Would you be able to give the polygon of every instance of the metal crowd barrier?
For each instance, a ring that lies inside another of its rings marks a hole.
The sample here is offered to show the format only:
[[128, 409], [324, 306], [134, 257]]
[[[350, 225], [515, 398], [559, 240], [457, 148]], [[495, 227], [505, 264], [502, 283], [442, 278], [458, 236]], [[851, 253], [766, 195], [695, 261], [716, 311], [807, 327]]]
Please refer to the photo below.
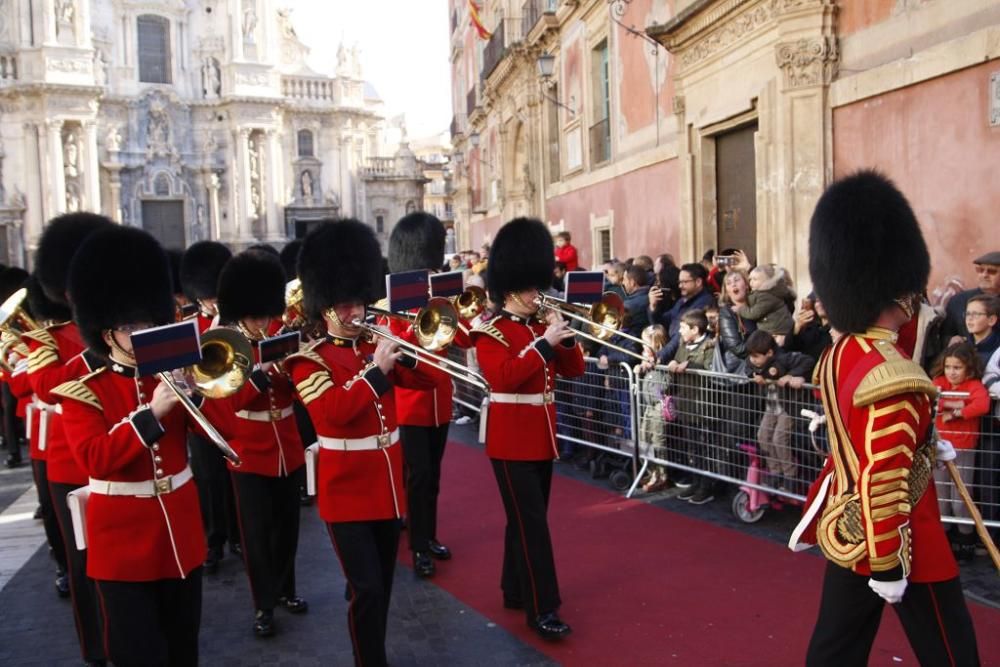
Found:
[[[577, 378], [558, 378], [555, 395], [560, 448], [565, 458], [586, 447], [590, 470], [595, 477], [608, 477], [611, 486], [632, 496], [648, 471], [659, 465], [674, 482], [686, 476], [700, 476], [738, 487], [731, 501], [734, 514], [746, 523], [758, 521], [768, 509], [789, 503], [801, 505], [810, 484], [817, 478], [827, 455], [826, 427], [815, 420], [823, 411], [811, 384], [796, 389], [771, 383], [760, 385], [746, 377], [694, 370], [673, 374], [660, 365], [640, 375], [625, 363], [602, 369], [597, 359], [587, 357], [585, 374]], [[983, 418], [976, 449], [960, 455], [956, 464], [988, 527], [1000, 529], [1000, 404], [994, 401], [990, 415]], [[455, 402], [463, 412], [477, 418], [483, 399], [483, 392], [456, 381]], [[971, 524], [972, 520], [955, 511], [959, 505], [941, 500], [942, 518], [946, 523]], [[936, 475], [939, 498], [959, 497], [950, 478], [940, 470]], [[449, 350], [451, 358], [476, 368], [474, 350]], [[947, 393], [940, 400], [958, 397]]]

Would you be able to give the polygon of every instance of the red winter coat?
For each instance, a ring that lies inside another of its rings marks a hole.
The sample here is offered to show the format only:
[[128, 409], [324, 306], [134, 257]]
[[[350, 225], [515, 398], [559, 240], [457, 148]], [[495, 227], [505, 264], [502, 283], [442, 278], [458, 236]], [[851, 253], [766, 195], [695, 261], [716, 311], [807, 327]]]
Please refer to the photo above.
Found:
[[942, 402], [960, 400], [965, 404], [961, 409], [961, 417], [944, 421], [943, 416], [952, 410], [943, 407], [939, 410], [936, 420], [937, 429], [942, 439], [950, 441], [956, 449], [971, 449], [977, 447], [981, 425], [981, 417], [989, 413], [990, 405], [990, 397], [983, 383], [978, 379], [969, 379], [955, 387], [943, 376], [934, 379], [934, 385], [943, 391], [965, 393], [969, 395], [966, 399], [942, 399]]

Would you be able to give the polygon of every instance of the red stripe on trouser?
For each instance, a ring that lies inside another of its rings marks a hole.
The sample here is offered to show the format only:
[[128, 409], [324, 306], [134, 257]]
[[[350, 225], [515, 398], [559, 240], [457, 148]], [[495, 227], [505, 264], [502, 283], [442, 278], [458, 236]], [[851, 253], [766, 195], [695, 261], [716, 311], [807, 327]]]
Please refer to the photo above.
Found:
[[525, 566], [528, 572], [530, 585], [534, 602], [533, 610], [535, 614], [539, 613], [537, 592], [528, 552], [526, 538], [519, 508], [510, 478], [506, 460], [503, 463], [505, 476], [518, 524], [524, 556]]
[[258, 597], [253, 585], [253, 577], [250, 576], [249, 557], [249, 551], [245, 537], [243, 525], [243, 516], [240, 507], [240, 496], [236, 481], [232, 474], [229, 474], [230, 479], [236, 506], [237, 524], [240, 532], [242, 557], [249, 584], [251, 589], [251, 594], [254, 600], [255, 609], [259, 609], [258, 602]]
[[935, 615], [944, 645], [948, 654], [950, 665], [955, 666], [955, 660], [950, 646], [937, 601], [932, 582], [926, 585], [930, 594], [934, 609]]
[[95, 581], [95, 588], [97, 592], [100, 603], [100, 609], [102, 620], [102, 631], [105, 656], [110, 656], [110, 645], [109, 630], [110, 624], [107, 612], [103, 593], [101, 590], [99, 582]]
[[348, 575], [331, 525], [327, 523], [327, 529], [334, 549], [342, 568], [351, 598], [348, 609], [349, 631], [351, 637], [352, 645], [357, 663], [363, 667], [363, 663], [359, 643], [356, 636], [354, 613], [354, 603], [357, 597]]
[[74, 577], [72, 573], [73, 564], [69, 550], [76, 547], [74, 532], [70, 534], [71, 544], [67, 539], [60, 513], [55, 507], [55, 494], [50, 481], [49, 486], [49, 492], [53, 505], [53, 511], [55, 515], [59, 531], [62, 536], [66, 553], [67, 571], [67, 578], [70, 588], [73, 616], [78, 635], [82, 657], [88, 661], [85, 632], [78, 611], [78, 593], [74, 584]]

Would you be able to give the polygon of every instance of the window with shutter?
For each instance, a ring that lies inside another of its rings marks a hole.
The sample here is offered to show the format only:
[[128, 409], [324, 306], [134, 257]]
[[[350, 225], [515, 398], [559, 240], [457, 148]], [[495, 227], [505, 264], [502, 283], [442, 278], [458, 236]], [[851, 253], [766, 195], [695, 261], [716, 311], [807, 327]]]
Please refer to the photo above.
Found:
[[169, 21], [163, 17], [148, 15], [144, 15], [137, 18], [137, 31], [139, 74], [139, 81], [149, 83], [171, 83], [171, 73], [169, 31]]

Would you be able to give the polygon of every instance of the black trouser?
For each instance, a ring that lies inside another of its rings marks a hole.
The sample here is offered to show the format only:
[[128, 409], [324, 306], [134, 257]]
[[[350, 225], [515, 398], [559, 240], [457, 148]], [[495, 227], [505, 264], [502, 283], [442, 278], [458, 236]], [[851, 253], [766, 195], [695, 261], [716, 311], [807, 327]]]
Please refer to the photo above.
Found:
[[33, 476], [39, 503], [43, 525], [48, 543], [58, 567], [62, 572], [66, 572], [67, 568], [66, 550], [54, 509], [47, 476], [47, 461], [32, 459], [32, 466]]
[[221, 556], [223, 548], [227, 540], [232, 544], [239, 541], [239, 526], [237, 521], [233, 490], [225, 460], [220, 450], [208, 440], [198, 434], [188, 433], [188, 440], [191, 465], [199, 497], [206, 540], [209, 549]]
[[96, 581], [106, 632], [107, 656], [116, 667], [145, 666], [194, 666], [198, 664], [198, 641], [200, 625], [202, 594], [202, 571], [200, 565], [184, 579], [166, 579], [146, 582]]
[[[846, 667], [867, 665], [869, 654], [876, 636], [885, 602], [868, 587], [869, 578], [828, 562], [825, 574], [819, 616], [808, 650], [806, 664], [810, 667]], [[947, 581], [928, 584], [909, 583], [901, 602], [892, 606], [902, 625], [919, 663], [924, 666], [948, 666], [963, 667], [979, 664], [975, 633], [962, 591], [960, 580], [956, 578]]]
[[379, 667], [387, 664], [385, 645], [387, 621], [400, 533], [400, 522], [396, 519], [373, 521], [328, 523], [328, 530], [347, 582], [350, 598], [348, 610], [348, 624], [356, 665], [367, 667]]
[[4, 382], [0, 388], [0, 395], [2, 395], [3, 423], [3, 435], [9, 452], [10, 462], [14, 464], [20, 464], [22, 460], [20, 445], [20, 436], [23, 429], [20, 419], [16, 416], [17, 400], [13, 395], [8, 384]]
[[[976, 454], [975, 490], [977, 494], [978, 506], [984, 520], [992, 521], [1000, 520], [1000, 420], [991, 414], [983, 417], [981, 422], [983, 433], [979, 441]], [[995, 528], [992, 533], [999, 534]]]
[[529, 623], [538, 615], [557, 611], [561, 603], [550, 535], [547, 520], [547, 511], [550, 494], [553, 465], [552, 461], [514, 461], [491, 459], [506, 514], [503, 566], [501, 580], [501, 588], [506, 599], [523, 602]]
[[255, 609], [272, 610], [276, 605], [279, 597], [295, 597], [295, 560], [299, 535], [299, 521], [300, 517], [299, 490], [300, 470], [289, 476], [271, 477], [248, 473], [232, 472], [231, 477], [235, 492], [245, 565], [251, 588]]
[[49, 481], [51, 498], [61, 536], [64, 544], [74, 617], [81, 653], [85, 661], [99, 661], [104, 659], [104, 652], [101, 622], [98, 602], [93, 580], [87, 577], [86, 570], [87, 551], [77, 549], [71, 515], [67, 502], [68, 493], [80, 487], [77, 485], [57, 483]]
[[407, 526], [410, 548], [414, 552], [427, 552], [430, 540], [436, 540], [437, 514], [437, 504], [440, 487], [441, 464], [446, 446], [449, 424], [435, 427], [429, 426], [399, 426], [405, 464], [407, 495], [408, 519]]

